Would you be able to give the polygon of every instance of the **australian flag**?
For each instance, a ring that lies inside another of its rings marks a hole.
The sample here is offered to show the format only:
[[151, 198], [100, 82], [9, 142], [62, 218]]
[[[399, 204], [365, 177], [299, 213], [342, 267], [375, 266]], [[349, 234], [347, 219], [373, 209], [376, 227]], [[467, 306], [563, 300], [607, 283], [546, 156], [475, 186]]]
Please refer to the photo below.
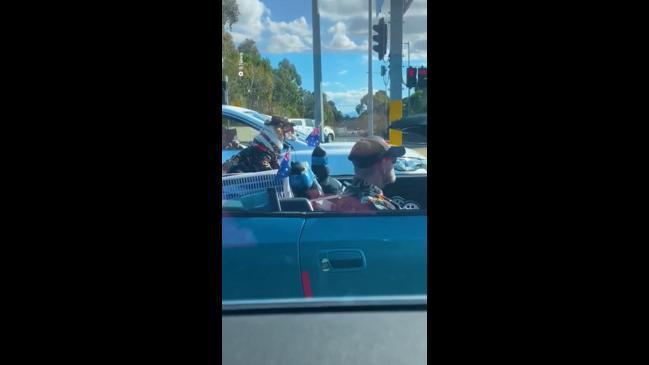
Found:
[[284, 178], [288, 177], [290, 174], [290, 153], [291, 152], [287, 151], [284, 156], [280, 164], [278, 172], [276, 176], [277, 181], [278, 180], [282, 180]]
[[307, 144], [310, 146], [318, 146], [320, 143], [320, 135], [319, 128], [314, 128], [311, 133], [306, 139]]

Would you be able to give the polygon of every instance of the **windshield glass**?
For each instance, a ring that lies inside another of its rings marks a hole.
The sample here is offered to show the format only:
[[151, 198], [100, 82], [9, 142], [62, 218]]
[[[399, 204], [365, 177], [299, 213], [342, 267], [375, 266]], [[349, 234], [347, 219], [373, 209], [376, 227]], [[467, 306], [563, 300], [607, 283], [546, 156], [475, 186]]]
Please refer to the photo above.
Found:
[[283, 0], [222, 0], [222, 80], [224, 85], [222, 131], [222, 294], [223, 300], [236, 300], [418, 295], [426, 295], [427, 209], [427, 2], [422, 0], [319, 0], [287, 2]]

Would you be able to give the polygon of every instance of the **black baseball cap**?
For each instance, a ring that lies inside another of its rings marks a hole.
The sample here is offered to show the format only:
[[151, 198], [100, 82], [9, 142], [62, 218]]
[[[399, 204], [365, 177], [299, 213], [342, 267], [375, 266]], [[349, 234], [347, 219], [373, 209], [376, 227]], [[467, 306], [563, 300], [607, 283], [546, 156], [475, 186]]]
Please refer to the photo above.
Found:
[[279, 116], [272, 116], [270, 120], [267, 120], [264, 124], [266, 125], [275, 126], [283, 128], [288, 126], [289, 127], [293, 127], [294, 123], [291, 122], [286, 118]]
[[371, 166], [382, 159], [389, 157], [402, 157], [405, 153], [405, 147], [401, 146], [390, 146], [383, 138], [376, 136], [372, 136], [368, 137], [362, 138], [355, 143], [348, 157], [349, 160], [352, 161], [355, 167], [364, 168]]

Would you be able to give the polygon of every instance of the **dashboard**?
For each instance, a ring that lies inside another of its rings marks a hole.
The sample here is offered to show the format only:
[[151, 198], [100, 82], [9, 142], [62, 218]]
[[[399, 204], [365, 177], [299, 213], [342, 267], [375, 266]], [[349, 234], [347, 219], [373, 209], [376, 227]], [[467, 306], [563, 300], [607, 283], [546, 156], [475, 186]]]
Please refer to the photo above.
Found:
[[360, 302], [349, 305], [326, 306], [274, 307], [222, 311], [222, 364], [275, 364], [279, 365], [304, 364], [427, 364], [427, 312], [425, 300], [411, 301], [398, 303]]

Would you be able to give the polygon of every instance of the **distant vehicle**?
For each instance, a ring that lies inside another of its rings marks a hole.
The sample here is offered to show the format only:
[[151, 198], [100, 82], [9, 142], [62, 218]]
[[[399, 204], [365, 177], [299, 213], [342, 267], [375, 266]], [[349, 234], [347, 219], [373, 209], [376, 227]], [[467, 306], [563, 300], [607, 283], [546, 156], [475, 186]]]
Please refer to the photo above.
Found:
[[[295, 124], [295, 129], [298, 130], [307, 135], [311, 134], [311, 133], [315, 127], [315, 123], [314, 119], [304, 118], [289, 118], [289, 121]], [[333, 129], [328, 126], [324, 126], [323, 130], [324, 140], [325, 143], [332, 142], [335, 140], [335, 133]]]
[[[234, 130], [237, 139], [242, 147], [248, 146], [263, 126], [263, 114], [244, 108], [222, 105], [222, 125], [225, 130], [230, 131]], [[347, 158], [355, 142], [329, 142], [325, 148], [328, 158], [328, 164], [331, 176], [350, 176], [354, 175], [353, 163]], [[408, 174], [427, 174], [427, 158], [411, 148], [406, 148], [406, 154], [398, 159], [395, 169], [397, 175]], [[286, 141], [286, 148], [291, 148], [291, 161], [305, 161], [311, 163], [311, 157], [314, 147], [308, 145], [305, 141], [307, 135], [296, 129], [296, 135], [297, 139]], [[222, 149], [222, 163], [236, 154], [241, 149]], [[254, 117], [255, 113], [262, 117]]]
[[427, 114], [420, 114], [402, 118], [402, 119], [392, 122], [388, 128], [396, 130], [401, 130], [403, 134], [403, 141], [413, 144], [427, 144]]

